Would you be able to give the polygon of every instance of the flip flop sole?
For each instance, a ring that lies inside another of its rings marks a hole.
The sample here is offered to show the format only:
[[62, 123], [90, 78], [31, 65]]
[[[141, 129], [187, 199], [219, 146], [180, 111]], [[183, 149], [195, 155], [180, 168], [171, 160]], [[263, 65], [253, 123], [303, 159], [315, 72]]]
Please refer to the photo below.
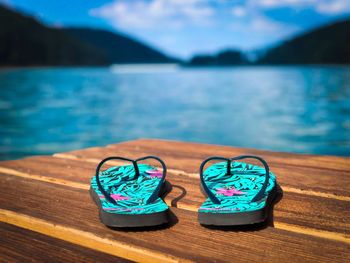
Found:
[[[263, 222], [267, 219], [274, 200], [278, 194], [279, 185], [276, 183], [275, 187], [271, 191], [266, 201], [266, 205], [261, 209], [253, 211], [242, 212], [230, 213], [204, 213], [198, 212], [198, 220], [200, 224], [205, 225], [228, 226], [242, 225], [253, 224]], [[205, 193], [201, 186], [201, 190], [205, 195]]]
[[[114, 156], [103, 159], [97, 166], [95, 176], [91, 178], [90, 190], [90, 194], [99, 209], [99, 214], [101, 222], [106, 225], [112, 227], [140, 227], [160, 225], [169, 222], [169, 208], [161, 197], [171, 190], [171, 185], [165, 180], [166, 172], [166, 167], [163, 161], [155, 156], [146, 156], [134, 160], [122, 157]], [[100, 170], [104, 163], [111, 160], [119, 160], [132, 163], [132, 165], [126, 165], [110, 167], [102, 172]], [[151, 159], [158, 161], [162, 167], [162, 173], [156, 167], [146, 164], [138, 163], [139, 161]]]
[[[99, 209], [99, 216], [102, 223], [110, 227], [116, 227], [120, 228], [129, 227], [143, 227], [160, 225], [165, 224], [169, 222], [169, 209], [160, 212], [149, 214], [121, 214], [109, 213], [103, 210], [100, 198], [94, 190], [94, 189], [90, 187], [89, 191], [92, 198], [98, 207]], [[162, 197], [171, 191], [171, 185], [169, 182], [165, 181], [161, 194]]]

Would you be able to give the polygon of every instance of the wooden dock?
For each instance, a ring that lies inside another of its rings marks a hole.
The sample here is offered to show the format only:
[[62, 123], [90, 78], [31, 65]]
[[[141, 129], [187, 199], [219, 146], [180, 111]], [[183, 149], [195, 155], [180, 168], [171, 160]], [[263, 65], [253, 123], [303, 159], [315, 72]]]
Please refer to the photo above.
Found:
[[[263, 151], [222, 146], [144, 139], [106, 146], [55, 154], [51, 156], [41, 156], [26, 158], [20, 160], [0, 162], [1, 183], [0, 208], [0, 262], [122, 262], [127, 261], [160, 262], [188, 261], [205, 262], [209, 261], [228, 262], [350, 262], [350, 158], [329, 156], [303, 155]], [[95, 166], [103, 157], [116, 155], [134, 158], [147, 155], [157, 155], [166, 162], [168, 169], [168, 179], [174, 187], [165, 199], [173, 212], [172, 224], [150, 229], [139, 229], [118, 231], [110, 229], [100, 223], [96, 206], [90, 198], [88, 191], [90, 178], [94, 175]], [[242, 154], [252, 154], [262, 156], [269, 164], [283, 190], [283, 198], [275, 205], [273, 213], [267, 223], [246, 227], [237, 227], [226, 229], [211, 229], [203, 227], [198, 224], [196, 211], [205, 198], [200, 192], [198, 170], [201, 161], [210, 155], [233, 156]]]

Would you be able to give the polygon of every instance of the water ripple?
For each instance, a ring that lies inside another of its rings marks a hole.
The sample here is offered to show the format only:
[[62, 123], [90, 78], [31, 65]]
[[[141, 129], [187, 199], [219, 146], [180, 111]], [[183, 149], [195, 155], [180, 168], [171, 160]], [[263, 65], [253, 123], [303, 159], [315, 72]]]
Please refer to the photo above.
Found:
[[0, 136], [0, 159], [11, 159], [34, 154], [47, 154], [79, 148], [101, 145], [144, 137], [172, 139], [283, 151], [322, 154], [350, 155], [350, 67], [240, 67], [208, 69], [179, 68], [172, 65], [166, 68], [156, 67], [70, 68], [26, 69], [0, 71]]

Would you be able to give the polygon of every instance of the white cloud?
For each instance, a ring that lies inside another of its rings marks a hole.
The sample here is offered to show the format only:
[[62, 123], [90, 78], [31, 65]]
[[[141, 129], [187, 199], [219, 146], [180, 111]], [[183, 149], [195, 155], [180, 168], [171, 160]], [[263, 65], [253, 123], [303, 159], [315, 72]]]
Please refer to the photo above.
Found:
[[242, 17], [246, 16], [247, 12], [247, 11], [244, 7], [240, 6], [235, 6], [237, 7], [232, 8], [232, 14], [237, 17]]
[[[298, 0], [251, 0], [246, 2], [245, 1], [245, 5], [236, 6], [232, 8], [232, 12], [233, 16], [231, 24], [231, 29], [238, 33], [245, 34], [249, 31], [249, 34], [272, 36], [286, 36], [294, 33], [301, 29], [296, 26], [291, 24], [285, 23], [269, 18], [265, 15], [263, 11], [265, 8], [268, 9], [287, 3], [292, 4], [297, 4]], [[308, 1], [313, 1], [311, 0], [305, 0]]]
[[[267, 11], [280, 8], [284, 8], [292, 10], [314, 10], [320, 18], [326, 20], [332, 17], [336, 17], [350, 12], [350, 0], [247, 0], [243, 1], [213, 0], [110, 0], [110, 2], [94, 9], [90, 10], [90, 15], [101, 18], [107, 21], [117, 29], [129, 33], [152, 44], [170, 52], [177, 50], [178, 54], [187, 55], [197, 50], [210, 50], [226, 46], [236, 46], [243, 49], [263, 46], [288, 37], [307, 28], [308, 18], [304, 23], [300, 23], [300, 15], [294, 21], [292, 17], [286, 17], [287, 24], [272, 18]], [[291, 16], [293, 12], [287, 14]]]
[[284, 33], [282, 34], [294, 32], [298, 30], [298, 28], [294, 26], [292, 26], [288, 24], [278, 22], [267, 18], [263, 16], [258, 16], [253, 18], [248, 21], [240, 22], [233, 23], [232, 29], [236, 31], [249, 32], [253, 33], [266, 34], [272, 34], [274, 33], [279, 34]]
[[329, 14], [333, 15], [346, 13], [350, 12], [350, 0], [252, 0], [249, 2], [253, 5], [258, 6], [264, 9], [270, 9], [282, 7], [293, 8], [308, 8], [313, 9], [317, 12], [323, 14]]
[[280, 23], [272, 21], [262, 17], [256, 17], [258, 18], [254, 18], [249, 24], [250, 28], [255, 31], [272, 32], [274, 32], [280, 30], [284, 28], [284, 25]]
[[172, 28], [181, 28], [189, 26], [206, 26], [214, 24], [218, 21], [222, 20], [225, 12], [230, 14], [233, 19], [240, 19], [244, 18], [251, 19], [255, 19], [255, 17], [263, 16], [265, 10], [278, 8], [307, 9], [312, 9], [321, 14], [332, 15], [337, 15], [350, 12], [350, 0], [248, 0], [237, 4], [237, 2], [220, 1], [214, 2], [210, 0], [113, 0], [113, 1], [95, 9], [90, 10], [90, 15], [106, 19], [117, 28], [130, 30], [131, 29], [156, 29], [161, 27]]
[[112, 2], [90, 11], [91, 15], [108, 19], [114, 26], [125, 28], [147, 28], [155, 26], [170, 27], [181, 27], [189, 24], [200, 25], [205, 25], [209, 23], [214, 11], [210, 6], [207, 1], [197, 0], [188, 0], [184, 1], [180, 0], [154, 0], [150, 1], [144, 0], [138, 1], [116, 0]]
[[345, 13], [350, 11], [350, 1], [348, 0], [334, 0], [336, 1], [332, 1], [322, 2], [318, 3], [317, 7], [316, 8], [317, 11], [324, 14], [331, 14], [329, 15], [340, 14]]
[[284, 7], [285, 6], [294, 7], [303, 6], [315, 3], [318, 0], [254, 0], [254, 2], [260, 6], [268, 8]]

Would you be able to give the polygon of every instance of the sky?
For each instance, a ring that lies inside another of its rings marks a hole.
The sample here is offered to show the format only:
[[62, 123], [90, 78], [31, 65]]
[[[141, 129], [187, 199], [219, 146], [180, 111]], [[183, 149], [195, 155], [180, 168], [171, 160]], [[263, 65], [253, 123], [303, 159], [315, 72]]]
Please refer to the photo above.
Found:
[[199, 53], [212, 53], [229, 48], [250, 51], [265, 48], [315, 27], [348, 17], [350, 17], [350, 0], [230, 0], [93, 0], [62, 0], [58, 1], [48, 0], [0, 0], [4, 4], [10, 7], [34, 16], [39, 20], [48, 25], [57, 27], [68, 26], [86, 26], [111, 30], [125, 33], [143, 41], [157, 48], [170, 55], [186, 58]]

